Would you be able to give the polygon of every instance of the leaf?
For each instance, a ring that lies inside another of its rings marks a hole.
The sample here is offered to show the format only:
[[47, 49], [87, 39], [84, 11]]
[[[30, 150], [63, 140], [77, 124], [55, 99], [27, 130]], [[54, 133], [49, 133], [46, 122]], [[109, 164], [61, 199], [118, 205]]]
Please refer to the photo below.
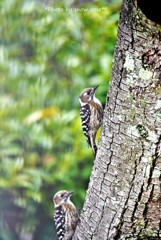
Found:
[[24, 121], [25, 124], [29, 125], [42, 119], [52, 117], [58, 115], [60, 112], [58, 108], [56, 107], [51, 107], [41, 110], [39, 110], [33, 113], [27, 117]]

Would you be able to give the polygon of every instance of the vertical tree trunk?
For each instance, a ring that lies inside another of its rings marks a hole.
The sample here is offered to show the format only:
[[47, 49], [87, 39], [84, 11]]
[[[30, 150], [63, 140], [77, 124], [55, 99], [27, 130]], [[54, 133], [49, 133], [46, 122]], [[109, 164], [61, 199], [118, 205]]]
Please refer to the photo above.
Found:
[[92, 171], [88, 190], [81, 216], [81, 222], [77, 228], [75, 235], [72, 239], [91, 240], [148, 239], [161, 239], [161, 26], [147, 19], [132, 0], [125, 0], [122, 7], [115, 53], [110, 85], [104, 116], [102, 131], [97, 154]]

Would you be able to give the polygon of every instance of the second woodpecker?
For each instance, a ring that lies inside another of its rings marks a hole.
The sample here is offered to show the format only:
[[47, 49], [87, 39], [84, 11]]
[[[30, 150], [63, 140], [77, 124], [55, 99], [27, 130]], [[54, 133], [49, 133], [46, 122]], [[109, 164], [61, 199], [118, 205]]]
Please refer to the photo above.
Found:
[[95, 142], [96, 134], [99, 128], [102, 124], [103, 114], [103, 108], [101, 102], [95, 96], [95, 92], [98, 87], [98, 86], [95, 87], [87, 88], [82, 91], [79, 97], [80, 105], [81, 105], [80, 109], [80, 113], [82, 125], [82, 128], [88, 144], [92, 149], [95, 157], [97, 152], [97, 147]]
[[74, 191], [69, 192], [65, 190], [61, 190], [54, 195], [53, 200], [55, 206], [54, 215], [54, 219], [57, 233], [58, 237], [59, 240], [71, 240], [75, 231], [76, 227], [78, 223], [78, 214], [75, 205], [71, 202], [70, 198], [73, 192]]

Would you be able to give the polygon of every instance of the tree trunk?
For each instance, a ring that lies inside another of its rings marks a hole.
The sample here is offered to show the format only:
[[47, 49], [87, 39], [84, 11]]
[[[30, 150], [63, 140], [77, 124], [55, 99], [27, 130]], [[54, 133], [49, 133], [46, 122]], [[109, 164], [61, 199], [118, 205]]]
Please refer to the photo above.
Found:
[[109, 90], [104, 115], [103, 125], [97, 155], [94, 164], [84, 205], [80, 219], [80, 223], [77, 228], [73, 240], [98, 240], [141, 239], [161, 239], [161, 26], [147, 19], [132, 0], [125, 0], [122, 7], [116, 46]]

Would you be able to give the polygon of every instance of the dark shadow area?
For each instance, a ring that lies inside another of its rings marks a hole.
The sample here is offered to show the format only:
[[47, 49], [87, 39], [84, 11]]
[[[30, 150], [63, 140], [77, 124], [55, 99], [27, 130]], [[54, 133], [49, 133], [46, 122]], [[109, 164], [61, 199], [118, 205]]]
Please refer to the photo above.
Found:
[[148, 19], [150, 19], [150, 20], [159, 24], [161, 24], [161, 1], [159, 0], [152, 0], [154, 1], [148, 0], [138, 0], [138, 5], [139, 7]]

